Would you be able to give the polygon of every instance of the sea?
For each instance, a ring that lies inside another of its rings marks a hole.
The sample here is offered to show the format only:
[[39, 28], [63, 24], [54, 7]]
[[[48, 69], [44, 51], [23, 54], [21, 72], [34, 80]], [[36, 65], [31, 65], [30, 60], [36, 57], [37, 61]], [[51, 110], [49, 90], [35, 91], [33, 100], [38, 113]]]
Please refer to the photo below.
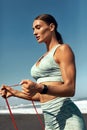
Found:
[[[8, 98], [9, 105], [11, 109], [12, 113], [17, 114], [36, 114], [35, 108], [34, 107], [32, 103], [32, 101], [25, 100], [14, 97], [10, 97], [12, 98]], [[87, 99], [73, 99], [73, 101], [78, 107], [83, 114], [86, 114], [87, 112]], [[0, 99], [0, 114], [8, 114], [9, 112], [5, 99], [4, 100], [1, 96]], [[41, 114], [42, 114], [42, 110], [39, 102], [34, 102], [34, 104], [38, 113]]]

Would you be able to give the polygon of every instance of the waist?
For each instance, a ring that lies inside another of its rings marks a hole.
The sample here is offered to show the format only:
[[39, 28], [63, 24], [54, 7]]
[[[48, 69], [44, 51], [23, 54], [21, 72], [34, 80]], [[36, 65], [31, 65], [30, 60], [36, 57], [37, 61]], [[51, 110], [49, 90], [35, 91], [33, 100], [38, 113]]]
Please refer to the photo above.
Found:
[[41, 102], [41, 106], [42, 110], [49, 110], [49, 111], [53, 108], [57, 108], [58, 109], [59, 107], [59, 110], [61, 106], [66, 105], [72, 102], [70, 98], [66, 97], [58, 97], [56, 98], [55, 98], [49, 101], [42, 103]]
[[66, 97], [59, 97], [55, 98], [49, 101], [42, 103], [41, 102], [41, 106], [42, 110], [49, 110], [49, 111], [53, 108], [61, 109], [60, 108], [62, 107], [60, 106], [66, 105], [72, 102], [70, 98]]

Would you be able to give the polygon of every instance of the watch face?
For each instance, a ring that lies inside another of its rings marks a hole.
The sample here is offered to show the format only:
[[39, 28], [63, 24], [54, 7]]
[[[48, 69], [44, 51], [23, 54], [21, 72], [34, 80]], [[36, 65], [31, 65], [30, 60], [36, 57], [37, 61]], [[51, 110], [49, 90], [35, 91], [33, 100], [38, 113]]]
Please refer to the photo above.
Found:
[[42, 90], [41, 94], [46, 94], [48, 90], [48, 86], [46, 85], [44, 85], [43, 92]]

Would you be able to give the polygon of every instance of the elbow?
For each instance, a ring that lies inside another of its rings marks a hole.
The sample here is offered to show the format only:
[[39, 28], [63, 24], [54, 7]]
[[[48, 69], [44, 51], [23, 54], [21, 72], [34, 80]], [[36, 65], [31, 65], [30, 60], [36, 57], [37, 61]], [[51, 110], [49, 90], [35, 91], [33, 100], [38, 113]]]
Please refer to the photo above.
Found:
[[68, 95], [66, 96], [73, 97], [75, 94], [75, 85], [73, 83], [72, 85], [70, 84], [65, 85], [67, 86], [67, 93]]
[[68, 97], [73, 97], [75, 95], [75, 91], [73, 91], [69, 90], [66, 95]]
[[69, 93], [71, 98], [72, 97], [75, 95], [75, 87], [73, 85], [72, 89], [70, 89]]
[[75, 93], [75, 91], [72, 91], [70, 95], [70, 97], [74, 97]]

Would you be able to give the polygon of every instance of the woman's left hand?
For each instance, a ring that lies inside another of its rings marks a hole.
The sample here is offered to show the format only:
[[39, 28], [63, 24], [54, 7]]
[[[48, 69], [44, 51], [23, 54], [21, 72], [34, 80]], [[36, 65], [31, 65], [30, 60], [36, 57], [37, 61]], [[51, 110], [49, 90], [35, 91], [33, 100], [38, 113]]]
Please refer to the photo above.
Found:
[[30, 80], [22, 80], [20, 84], [22, 85], [22, 92], [31, 97], [32, 97], [38, 92], [37, 85], [36, 83]]

